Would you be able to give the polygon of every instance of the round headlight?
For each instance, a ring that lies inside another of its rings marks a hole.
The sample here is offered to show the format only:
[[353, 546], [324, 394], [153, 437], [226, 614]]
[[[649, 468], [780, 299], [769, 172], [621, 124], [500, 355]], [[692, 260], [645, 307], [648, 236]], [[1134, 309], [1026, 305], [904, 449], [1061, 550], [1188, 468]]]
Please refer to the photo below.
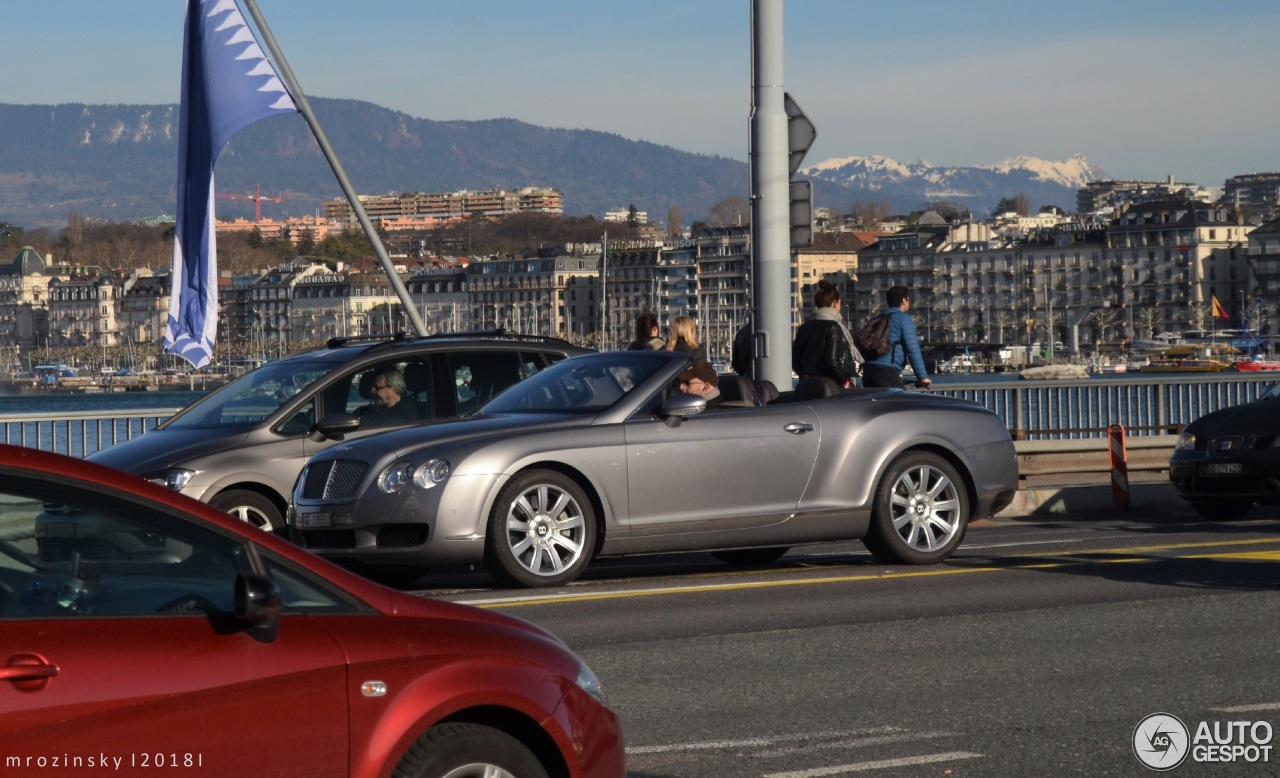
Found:
[[1195, 449], [1196, 438], [1194, 434], [1189, 432], [1183, 432], [1178, 438], [1175, 444], [1175, 450], [1183, 451]]
[[407, 462], [397, 462], [382, 472], [377, 481], [379, 488], [383, 491], [390, 494], [399, 493], [412, 480], [412, 465]]
[[439, 459], [432, 459], [417, 468], [414, 474], [414, 481], [420, 488], [429, 489], [444, 481], [449, 475], [451, 471], [451, 465], [447, 460]]

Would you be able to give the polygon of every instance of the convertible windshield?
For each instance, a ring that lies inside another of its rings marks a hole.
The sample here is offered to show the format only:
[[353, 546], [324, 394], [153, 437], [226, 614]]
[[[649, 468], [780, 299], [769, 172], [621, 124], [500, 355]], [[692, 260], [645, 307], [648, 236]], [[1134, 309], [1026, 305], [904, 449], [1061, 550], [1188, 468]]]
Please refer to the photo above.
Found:
[[291, 360], [266, 365], [248, 373], [192, 405], [168, 424], [166, 429], [236, 427], [257, 423], [268, 417], [310, 385], [333, 369], [333, 364], [324, 362], [300, 362]]
[[512, 387], [483, 407], [482, 414], [537, 412], [571, 412], [596, 413], [611, 407], [665, 365], [668, 361], [625, 351], [577, 357], [561, 362]]

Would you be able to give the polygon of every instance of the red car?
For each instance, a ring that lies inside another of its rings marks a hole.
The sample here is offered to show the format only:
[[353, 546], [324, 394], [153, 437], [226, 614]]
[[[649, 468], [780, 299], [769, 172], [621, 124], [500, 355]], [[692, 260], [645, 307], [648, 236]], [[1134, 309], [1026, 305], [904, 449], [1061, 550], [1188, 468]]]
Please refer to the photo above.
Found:
[[249, 776], [469, 776], [620, 778], [626, 773], [621, 728], [591, 671], [554, 636], [531, 624], [493, 612], [405, 595], [367, 581], [208, 506], [114, 469], [28, 449], [0, 445], [0, 772], [6, 775], [194, 769], [199, 774]]

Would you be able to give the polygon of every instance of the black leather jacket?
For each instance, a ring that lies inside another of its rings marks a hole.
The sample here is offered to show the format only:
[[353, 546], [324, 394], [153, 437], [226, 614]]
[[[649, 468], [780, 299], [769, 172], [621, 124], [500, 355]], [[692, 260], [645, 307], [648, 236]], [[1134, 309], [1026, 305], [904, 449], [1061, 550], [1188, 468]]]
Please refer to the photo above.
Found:
[[856, 365], [848, 342], [838, 324], [833, 321], [813, 319], [803, 323], [798, 330], [793, 346], [792, 359], [793, 370], [802, 378], [813, 375], [829, 377], [842, 386], [857, 377]]

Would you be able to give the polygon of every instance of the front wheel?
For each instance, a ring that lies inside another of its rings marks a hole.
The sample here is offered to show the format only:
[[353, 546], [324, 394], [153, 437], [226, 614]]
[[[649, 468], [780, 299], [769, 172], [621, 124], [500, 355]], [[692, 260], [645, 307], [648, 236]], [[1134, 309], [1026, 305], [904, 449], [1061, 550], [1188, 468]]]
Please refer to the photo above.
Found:
[[939, 456], [926, 452], [908, 452], [892, 461], [882, 477], [875, 499], [869, 532], [862, 542], [881, 561], [900, 564], [929, 564], [941, 562], [951, 555], [963, 539], [968, 524], [968, 508], [961, 479], [954, 468]]
[[464, 723], [450, 723], [437, 726], [427, 731], [411, 746], [393, 773], [393, 778], [547, 778], [547, 771], [530, 750], [512, 736], [487, 726]]
[[256, 492], [248, 490], [228, 490], [217, 495], [209, 502], [211, 506], [228, 513], [249, 524], [265, 531], [272, 532], [283, 531], [285, 527], [282, 513], [272, 500]]
[[486, 539], [486, 566], [492, 576], [506, 583], [529, 587], [555, 586], [572, 581], [582, 573], [594, 552], [596, 526], [591, 502], [575, 481], [555, 471], [537, 470], [518, 475], [500, 493], [491, 514]]
[[1246, 500], [1223, 500], [1215, 502], [1191, 502], [1192, 507], [1199, 516], [1207, 520], [1216, 521], [1236, 521], [1244, 518], [1252, 508], [1253, 502]]

